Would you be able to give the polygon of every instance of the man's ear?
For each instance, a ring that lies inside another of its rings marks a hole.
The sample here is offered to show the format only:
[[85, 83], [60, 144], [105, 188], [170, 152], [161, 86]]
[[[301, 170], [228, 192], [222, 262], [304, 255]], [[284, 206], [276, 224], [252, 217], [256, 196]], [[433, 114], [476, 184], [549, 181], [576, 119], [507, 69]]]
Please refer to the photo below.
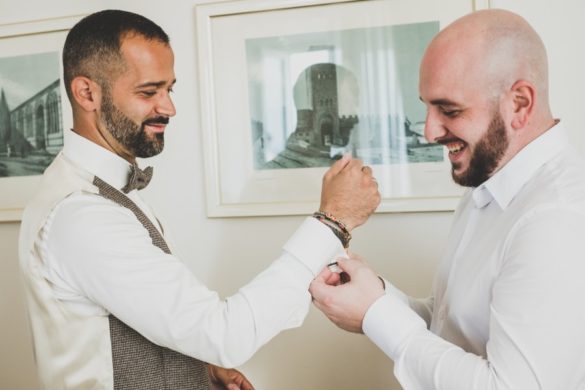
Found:
[[101, 89], [97, 83], [86, 77], [82, 76], [77, 76], [71, 82], [71, 88], [72, 96], [76, 103], [85, 111], [92, 112], [99, 108], [101, 101]]
[[536, 94], [536, 90], [533, 84], [527, 81], [521, 80], [514, 83], [510, 91], [513, 107], [513, 116], [511, 124], [513, 129], [520, 129], [526, 126], [530, 119], [534, 110]]

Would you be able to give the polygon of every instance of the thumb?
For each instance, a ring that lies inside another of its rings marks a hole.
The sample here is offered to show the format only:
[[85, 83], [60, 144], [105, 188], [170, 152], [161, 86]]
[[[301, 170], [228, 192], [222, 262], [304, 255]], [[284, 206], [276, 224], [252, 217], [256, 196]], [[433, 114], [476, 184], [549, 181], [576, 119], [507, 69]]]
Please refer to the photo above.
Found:
[[350, 155], [348, 154], [344, 154], [341, 159], [338, 160], [330, 167], [329, 172], [333, 175], [335, 175], [342, 171], [345, 167], [352, 159]]
[[332, 273], [334, 273], [330, 270], [329, 266], [325, 266], [319, 274], [313, 279], [318, 280], [320, 281], [318, 282], [325, 282], [330, 278]]
[[329, 286], [324, 280], [316, 279], [309, 285], [309, 291], [314, 300], [320, 301], [331, 295], [329, 290], [335, 287]]

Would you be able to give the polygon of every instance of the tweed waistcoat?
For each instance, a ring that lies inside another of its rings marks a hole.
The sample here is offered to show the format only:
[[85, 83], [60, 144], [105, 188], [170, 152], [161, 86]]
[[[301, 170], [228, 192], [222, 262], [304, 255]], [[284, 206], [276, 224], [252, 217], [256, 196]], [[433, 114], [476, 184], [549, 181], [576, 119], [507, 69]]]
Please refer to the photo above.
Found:
[[[156, 345], [145, 338], [111, 314], [109, 318], [113, 365], [114, 385], [114, 390], [208, 390], [211, 386], [206, 364], [196, 359], [181, 354], [172, 350]], [[166, 253], [171, 254], [170, 250], [164, 239], [151, 221], [132, 200], [99, 178], [94, 176], [93, 184], [99, 189], [99, 194], [131, 210], [148, 232], [154, 245], [158, 247]]]

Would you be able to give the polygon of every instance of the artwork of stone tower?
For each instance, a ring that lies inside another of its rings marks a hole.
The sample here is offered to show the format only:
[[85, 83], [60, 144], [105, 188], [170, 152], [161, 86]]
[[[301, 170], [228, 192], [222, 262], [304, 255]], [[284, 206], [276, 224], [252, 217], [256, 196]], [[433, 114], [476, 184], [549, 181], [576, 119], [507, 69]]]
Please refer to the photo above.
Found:
[[[309, 66], [301, 73], [295, 85], [295, 104], [297, 108], [297, 124], [294, 133], [287, 139], [287, 148], [307, 155], [329, 157], [332, 146], [343, 147], [348, 143], [351, 130], [358, 121], [357, 115], [340, 115], [340, 102], [345, 102], [346, 110], [349, 105], [352, 109], [351, 113], [357, 111], [357, 105], [351, 103], [357, 102], [357, 96], [349, 96], [348, 93], [357, 95], [358, 88], [356, 79], [347, 69], [332, 63], [320, 63]], [[341, 85], [346, 85], [344, 96], [339, 89]]]
[[339, 132], [339, 123], [338, 100], [337, 82], [336, 65], [329, 63], [322, 63], [311, 66], [309, 74], [312, 93], [313, 121], [313, 138], [311, 144], [317, 147], [328, 147], [332, 144], [341, 144]]

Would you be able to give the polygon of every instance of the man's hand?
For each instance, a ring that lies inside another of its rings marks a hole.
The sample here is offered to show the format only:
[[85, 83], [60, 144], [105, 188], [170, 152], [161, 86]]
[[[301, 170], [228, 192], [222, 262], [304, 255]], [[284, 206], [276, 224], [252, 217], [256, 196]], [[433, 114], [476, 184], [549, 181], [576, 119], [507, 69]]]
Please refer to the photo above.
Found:
[[208, 364], [208, 369], [212, 384], [214, 390], [254, 390], [254, 388], [245, 376], [237, 370], [233, 369], [226, 369], [221, 367]]
[[346, 259], [340, 258], [337, 262], [342, 271], [348, 275], [350, 280], [343, 284], [339, 284], [339, 279], [334, 276], [328, 268], [324, 269], [312, 282], [309, 289], [316, 307], [322, 311], [329, 319], [339, 327], [350, 332], [362, 333], [362, 325], [365, 314], [374, 301], [384, 294], [384, 289], [380, 278], [359, 258]]
[[380, 196], [377, 183], [373, 177], [371, 168], [363, 165], [361, 161], [345, 155], [343, 158], [334, 163], [324, 176], [321, 197], [320, 210], [329, 213], [345, 224], [350, 231], [354, 228], [363, 224], [374, 211], [380, 203]]

